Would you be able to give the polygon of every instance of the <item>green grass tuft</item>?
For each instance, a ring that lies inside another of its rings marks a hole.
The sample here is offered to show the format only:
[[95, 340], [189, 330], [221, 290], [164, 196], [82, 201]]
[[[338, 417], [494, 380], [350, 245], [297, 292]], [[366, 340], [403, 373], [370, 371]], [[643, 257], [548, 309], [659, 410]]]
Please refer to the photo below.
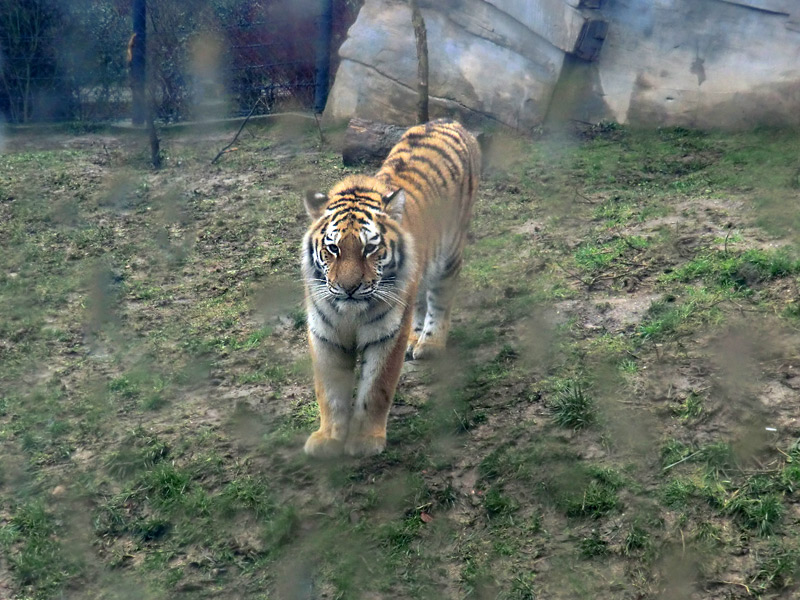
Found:
[[594, 401], [588, 394], [583, 384], [578, 381], [573, 381], [568, 383], [556, 393], [555, 397], [549, 404], [555, 423], [563, 427], [579, 430], [592, 426], [597, 422], [596, 406]]

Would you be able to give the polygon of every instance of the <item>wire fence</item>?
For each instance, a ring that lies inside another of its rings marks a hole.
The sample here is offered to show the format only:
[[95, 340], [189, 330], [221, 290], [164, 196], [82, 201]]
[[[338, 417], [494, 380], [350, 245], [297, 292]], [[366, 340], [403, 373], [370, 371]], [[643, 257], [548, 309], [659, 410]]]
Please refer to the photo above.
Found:
[[[147, 0], [146, 93], [156, 115], [163, 122], [238, 116], [250, 113], [261, 114], [285, 110], [313, 110], [316, 90], [325, 83], [319, 80], [320, 36], [327, 26], [331, 43], [325, 48], [327, 64], [335, 69], [336, 51], [363, 0], [270, 0]], [[130, 74], [131, 0], [77, 0], [67, 3], [56, 0], [0, 0], [0, 115], [7, 121], [17, 123], [52, 121], [112, 121], [130, 118], [133, 99]], [[326, 3], [333, 4], [327, 15], [324, 19]]]

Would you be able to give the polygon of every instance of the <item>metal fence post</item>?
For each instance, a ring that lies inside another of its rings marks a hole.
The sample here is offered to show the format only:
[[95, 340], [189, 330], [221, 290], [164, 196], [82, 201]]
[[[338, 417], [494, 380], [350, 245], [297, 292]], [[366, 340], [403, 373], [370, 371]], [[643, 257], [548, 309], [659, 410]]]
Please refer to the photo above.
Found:
[[132, 97], [132, 125], [143, 125], [147, 114], [147, 106], [145, 90], [146, 72], [146, 0], [133, 0], [133, 35], [129, 44], [129, 63]]
[[315, 87], [314, 112], [318, 114], [323, 112], [327, 99], [330, 74], [330, 53], [332, 33], [333, 0], [320, 0], [321, 8], [315, 53], [316, 57], [315, 64]]

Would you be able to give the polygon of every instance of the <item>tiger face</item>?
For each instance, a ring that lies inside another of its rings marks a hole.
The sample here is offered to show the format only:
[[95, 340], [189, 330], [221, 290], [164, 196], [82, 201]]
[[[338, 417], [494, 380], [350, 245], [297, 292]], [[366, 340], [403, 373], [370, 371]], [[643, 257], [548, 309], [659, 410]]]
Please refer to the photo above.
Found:
[[315, 220], [306, 236], [304, 262], [311, 293], [317, 298], [330, 301], [340, 309], [349, 306], [368, 305], [376, 300], [390, 301], [397, 298], [397, 286], [405, 278], [403, 257], [407, 242], [403, 237], [400, 226], [404, 193], [400, 190], [386, 191], [376, 182], [364, 177], [353, 177], [345, 180], [328, 194], [308, 194], [306, 198], [306, 211]]

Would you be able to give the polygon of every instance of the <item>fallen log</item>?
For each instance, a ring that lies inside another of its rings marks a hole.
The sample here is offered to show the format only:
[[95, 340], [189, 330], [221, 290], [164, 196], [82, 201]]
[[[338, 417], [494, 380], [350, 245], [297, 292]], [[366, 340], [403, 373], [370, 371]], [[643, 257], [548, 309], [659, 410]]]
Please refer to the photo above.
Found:
[[342, 153], [343, 162], [345, 166], [369, 165], [379, 165], [386, 157], [393, 146], [397, 143], [407, 127], [394, 125], [357, 118], [352, 118], [349, 123], [346, 133]]

